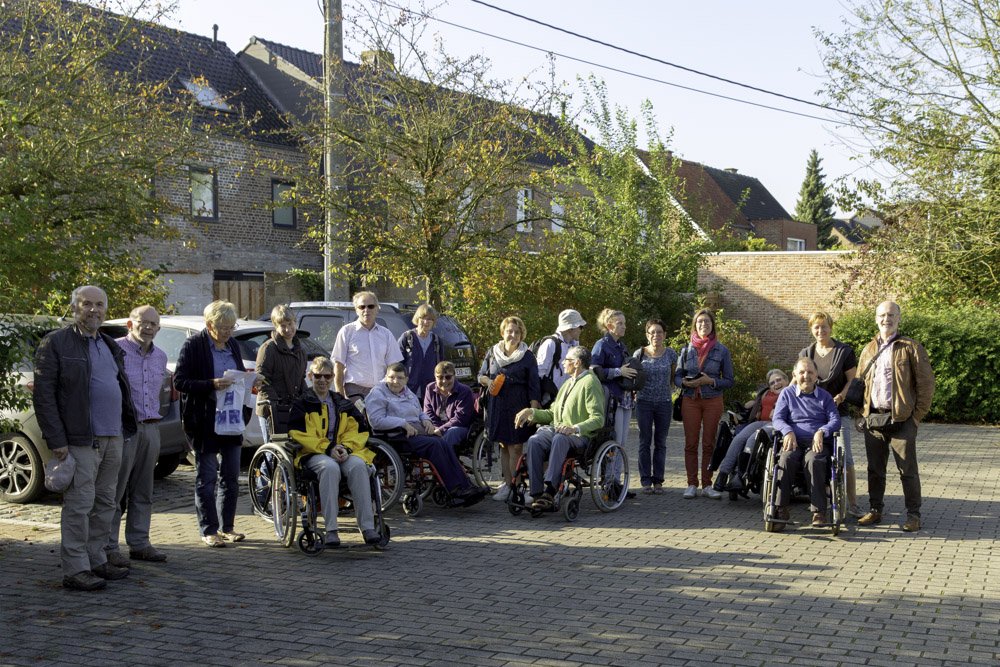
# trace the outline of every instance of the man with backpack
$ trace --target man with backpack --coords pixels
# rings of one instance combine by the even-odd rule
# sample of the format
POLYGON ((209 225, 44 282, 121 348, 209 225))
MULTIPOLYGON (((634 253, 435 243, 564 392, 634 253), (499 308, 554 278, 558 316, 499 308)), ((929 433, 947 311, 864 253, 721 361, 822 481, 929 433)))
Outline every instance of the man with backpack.
POLYGON ((562 368, 562 362, 571 347, 579 344, 580 333, 586 322, 577 310, 567 309, 559 313, 556 333, 534 342, 530 347, 537 360, 542 396, 541 404, 545 409, 551 405, 559 389, 567 377, 562 368))

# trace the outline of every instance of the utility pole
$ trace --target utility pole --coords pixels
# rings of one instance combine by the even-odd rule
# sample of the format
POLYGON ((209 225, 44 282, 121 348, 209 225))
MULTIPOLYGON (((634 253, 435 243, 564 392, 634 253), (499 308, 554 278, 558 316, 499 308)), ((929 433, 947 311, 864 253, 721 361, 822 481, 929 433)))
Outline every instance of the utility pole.
MULTIPOLYGON (((343 87, 341 78, 343 58, 343 39, 342 6, 341 0, 324 0, 325 37, 324 42, 324 91, 325 107, 324 130, 324 165, 327 191, 330 196, 338 188, 343 165, 335 148, 332 132, 332 119, 340 117, 343 104, 343 87)), ((333 207, 327 204, 325 212, 324 257, 324 301, 334 301, 332 242, 337 221, 333 207)))

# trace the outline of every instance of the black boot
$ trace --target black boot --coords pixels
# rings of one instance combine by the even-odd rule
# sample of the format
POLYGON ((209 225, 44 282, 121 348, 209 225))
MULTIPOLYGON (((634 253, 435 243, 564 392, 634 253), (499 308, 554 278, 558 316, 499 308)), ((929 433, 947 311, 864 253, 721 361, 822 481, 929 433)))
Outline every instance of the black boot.
POLYGON ((721 472, 717 474, 715 481, 713 485, 713 489, 721 493, 726 491, 729 477, 729 474, 721 472))

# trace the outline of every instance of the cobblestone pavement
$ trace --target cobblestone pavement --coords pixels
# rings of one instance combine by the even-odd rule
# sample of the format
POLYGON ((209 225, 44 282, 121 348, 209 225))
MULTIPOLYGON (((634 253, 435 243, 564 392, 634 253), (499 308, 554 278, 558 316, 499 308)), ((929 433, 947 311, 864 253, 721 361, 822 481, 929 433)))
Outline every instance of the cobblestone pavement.
MULTIPOLYGON (((397 507, 389 513, 394 537, 387 550, 343 549, 311 558, 275 543, 270 525, 252 515, 244 492, 236 528, 249 536, 234 549, 207 549, 198 538, 192 500, 193 472, 185 467, 158 484, 153 542, 170 555, 167 564, 135 564, 131 576, 98 593, 69 592, 60 587, 57 498, 27 507, 0 504, 0 664, 145 665, 311 665, 334 664, 573 665, 718 664, 885 665, 1000 664, 1000 553, 996 550, 1000 480, 1000 429, 985 427, 924 425, 918 440, 924 495, 924 531, 912 535, 900 531, 902 500, 898 478, 889 478, 884 525, 863 529, 850 525, 839 537, 807 528, 808 506, 793 506, 797 529, 776 535, 763 532, 758 502, 682 498, 683 475, 679 425, 674 424, 668 444, 668 494, 640 495, 614 514, 600 514, 586 495, 578 523, 568 524, 558 515, 511 517, 500 503, 486 501, 468 510, 442 510, 430 505, 418 519, 406 518, 397 507)), ((360 544, 358 534, 342 522, 345 543, 360 544)), ((858 447, 860 491, 865 490, 863 447, 858 447)), ((634 432, 630 464, 636 466, 634 432)))

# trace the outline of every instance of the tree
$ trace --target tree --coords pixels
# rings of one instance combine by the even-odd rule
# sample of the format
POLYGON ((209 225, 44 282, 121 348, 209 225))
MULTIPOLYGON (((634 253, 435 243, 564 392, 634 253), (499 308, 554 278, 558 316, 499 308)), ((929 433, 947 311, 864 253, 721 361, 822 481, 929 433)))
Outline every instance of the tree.
POLYGON ((300 206, 333 207, 341 220, 331 240, 338 255, 348 258, 338 269, 338 278, 371 283, 384 278, 401 285, 422 284, 422 296, 440 308, 459 297, 463 277, 481 247, 504 253, 517 223, 511 212, 518 190, 536 186, 545 179, 541 144, 535 138, 547 91, 490 79, 490 62, 481 55, 459 60, 448 55, 439 42, 431 53, 420 48, 426 21, 392 20, 385 5, 378 4, 355 25, 356 40, 374 50, 361 55, 361 67, 344 63, 341 75, 346 87, 340 117, 328 119, 337 153, 346 157, 342 179, 345 186, 328 191, 319 170, 323 121, 297 125, 310 154, 310 172, 296 174, 295 202, 300 206))
MULTIPOLYGON (((686 294, 694 290, 700 255, 710 244, 698 238, 675 198, 679 191, 675 161, 658 132, 658 123, 650 103, 643 103, 641 125, 647 137, 646 149, 639 148, 640 121, 608 103, 605 84, 593 78, 581 86, 580 110, 567 114, 548 136, 550 154, 561 156, 551 170, 552 185, 533 199, 534 216, 551 225, 534 252, 517 256, 517 261, 477 259, 476 270, 468 275, 460 309, 465 321, 478 323, 477 343, 494 342, 500 317, 515 312, 525 320, 532 338, 551 331, 555 314, 568 306, 579 310, 592 323, 604 306, 623 310, 630 325, 626 335, 631 348, 644 341, 642 322, 652 315, 663 317, 673 325, 687 308, 686 294), (593 129, 597 142, 582 135, 575 122, 593 129)), ((584 331, 584 343, 592 343, 600 333, 593 326, 584 331)))
POLYGON ((833 243, 830 237, 830 232, 833 219, 833 201, 828 192, 823 172, 820 165, 822 160, 814 148, 810 153, 807 163, 806 174, 799 193, 799 197, 796 205, 794 218, 799 221, 817 225, 817 244, 822 249, 829 249, 833 243))
POLYGON ((98 283, 109 293, 111 307, 125 315, 128 303, 162 303, 166 293, 153 272, 135 259, 143 238, 164 238, 171 233, 162 216, 170 205, 155 188, 156 178, 174 170, 194 148, 191 105, 169 94, 166 82, 146 82, 141 75, 144 55, 156 47, 145 38, 136 14, 146 10, 146 1, 137 2, 126 17, 93 8, 54 0, 10 0, 0 3, 0 205, 0 218, 5 236, 4 260, 0 265, 0 312, 50 312, 63 315, 72 289, 79 284, 98 283))
POLYGON ((869 198, 887 222, 861 254, 861 269, 851 284, 855 290, 868 290, 867 299, 888 293, 932 302, 951 301, 957 294, 976 303, 996 305, 1000 300, 1000 122, 1000 2, 996 0, 956 0, 952 2, 873 0, 857 3, 843 35, 818 35, 826 51, 827 95, 834 104, 855 114, 850 124, 868 145, 868 157, 890 171, 882 179, 857 182, 858 195, 869 198))

